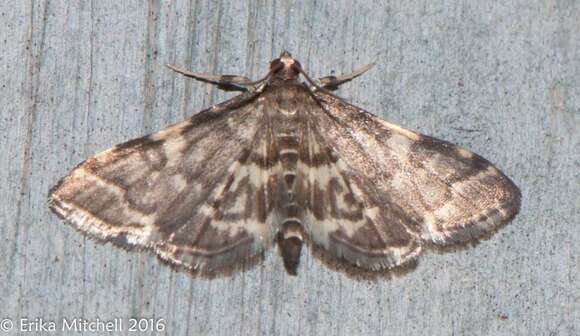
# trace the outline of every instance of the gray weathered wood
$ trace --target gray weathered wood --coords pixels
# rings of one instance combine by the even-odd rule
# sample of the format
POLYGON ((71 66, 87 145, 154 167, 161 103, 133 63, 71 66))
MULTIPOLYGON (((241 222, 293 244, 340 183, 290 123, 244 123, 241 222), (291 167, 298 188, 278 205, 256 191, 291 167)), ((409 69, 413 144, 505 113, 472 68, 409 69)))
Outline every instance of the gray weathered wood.
POLYGON ((171 335, 580 335, 580 166, 580 2, 572 0, 460 1, 361 1, 354 5, 349 1, 117 1, 9 1, 0 2, 0 74, 0 194, 3 200, 0 210, 0 319, 40 318, 59 322, 64 318, 109 319, 136 317, 164 318, 171 335), (314 77, 350 70, 374 60, 379 64, 367 74, 342 88, 339 94, 358 105, 401 125, 467 146, 497 164, 521 187, 524 196, 521 214, 493 238, 473 248, 443 254, 425 253, 416 269, 403 277, 375 282, 356 281, 329 270, 305 253, 298 277, 288 278, 277 255, 271 253, 263 265, 235 277, 211 281, 192 279, 158 264, 151 255, 130 253, 90 242, 50 214, 44 202, 48 189, 82 159, 122 141, 160 129, 231 95, 178 76, 163 66, 170 62, 198 71, 240 74, 258 78, 282 48, 288 48, 314 77))

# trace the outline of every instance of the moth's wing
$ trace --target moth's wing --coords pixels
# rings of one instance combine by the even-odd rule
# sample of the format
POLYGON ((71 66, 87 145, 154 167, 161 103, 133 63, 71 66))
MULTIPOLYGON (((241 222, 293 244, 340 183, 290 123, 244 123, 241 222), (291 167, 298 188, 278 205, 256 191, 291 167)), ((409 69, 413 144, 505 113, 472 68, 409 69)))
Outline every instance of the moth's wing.
POLYGON ((255 102, 254 95, 244 94, 199 113, 187 120, 154 134, 118 145, 83 162, 53 188, 49 197, 49 204, 53 211, 88 236, 126 248, 144 248, 152 250, 163 260, 178 267, 203 275, 208 275, 224 271, 240 262, 260 255, 272 242, 273 236, 269 229, 272 208, 267 189, 268 173, 264 170, 256 170, 252 161, 256 157, 267 161, 269 140, 261 130, 267 123, 255 102))
MULTIPOLYGON (((383 224, 390 227, 404 226, 400 229, 415 235, 421 241, 444 245, 472 240, 491 233, 498 227, 512 219, 519 210, 520 202, 520 191, 512 181, 488 161, 476 154, 450 143, 407 130, 383 120, 367 112, 324 93, 318 93, 317 97, 323 109, 313 117, 319 128, 326 144, 338 153, 343 162, 343 168, 353 181, 363 181, 361 194, 377 194, 378 208, 392 208, 402 216, 393 218, 386 216, 383 224)), ((347 245, 351 240, 344 240, 347 245)))
POLYGON ((298 194, 302 207, 306 209, 304 218, 305 230, 311 241, 336 258, 345 260, 358 266, 373 270, 378 270, 398 266, 413 259, 421 252, 421 244, 414 231, 408 229, 408 223, 417 220, 404 211, 390 195, 377 188, 375 180, 367 175, 365 170, 353 169, 348 164, 351 155, 359 155, 359 152, 341 151, 332 142, 332 138, 326 138, 328 132, 332 132, 334 137, 343 137, 333 124, 329 129, 327 117, 312 117, 317 113, 323 113, 316 104, 304 109, 312 112, 310 117, 305 117, 304 133, 298 166, 298 180, 303 182, 298 194), (326 124, 319 124, 323 119, 326 124))

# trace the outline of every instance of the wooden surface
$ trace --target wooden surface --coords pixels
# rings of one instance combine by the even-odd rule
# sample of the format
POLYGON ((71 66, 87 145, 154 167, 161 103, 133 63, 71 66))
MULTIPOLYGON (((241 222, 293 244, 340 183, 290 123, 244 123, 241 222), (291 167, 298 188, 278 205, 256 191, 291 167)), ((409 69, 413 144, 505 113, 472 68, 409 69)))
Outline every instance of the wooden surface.
MULTIPOLYGON (((0 58, 0 194, 3 200, 0 210, 0 319, 11 318, 18 329, 21 318, 55 321, 59 328, 63 318, 122 319, 126 330, 129 317, 164 319, 168 335, 580 335, 580 138, 580 2, 572 0, 519 1, 359 1, 272 1, 29 1, 1 1, 0 58), (376 282, 356 281, 327 269, 306 251, 297 277, 287 277, 277 253, 270 253, 263 265, 234 277, 210 281, 193 279, 162 266, 151 255, 131 253, 91 242, 52 215, 45 204, 48 188, 83 159, 114 144, 160 129, 232 95, 172 73, 163 64, 172 63, 203 72, 239 74, 257 78, 265 73, 269 61, 286 47, 314 77, 349 71, 372 60, 378 63, 369 73, 338 91, 344 98, 395 123, 466 146, 495 163, 521 187, 523 194, 521 214, 487 242, 451 253, 425 252, 415 270, 403 276, 376 282)), ((125 330, 111 334, 136 335, 125 330)))

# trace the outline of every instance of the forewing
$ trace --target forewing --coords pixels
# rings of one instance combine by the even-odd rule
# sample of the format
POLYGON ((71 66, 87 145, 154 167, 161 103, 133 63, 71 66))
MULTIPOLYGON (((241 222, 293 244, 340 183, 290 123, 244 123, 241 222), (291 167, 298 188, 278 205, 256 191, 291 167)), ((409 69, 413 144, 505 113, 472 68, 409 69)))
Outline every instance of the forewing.
POLYGON ((164 261, 200 274, 210 274, 224 270, 239 262, 260 254, 273 240, 267 222, 272 207, 267 197, 268 171, 258 170, 252 162, 254 155, 267 161, 268 139, 259 131, 266 123, 254 96, 245 94, 201 112, 189 119, 157 133, 116 146, 81 163, 51 191, 49 199, 50 208, 74 226, 91 237, 126 248, 146 248, 152 250, 164 261))
POLYGON ((336 151, 343 161, 344 170, 356 180, 364 178, 363 186, 369 186, 378 196, 379 208, 388 207, 395 209, 402 216, 394 218, 387 216, 381 225, 393 226, 403 224, 407 232, 413 232, 420 240, 444 245, 450 243, 468 241, 494 231, 497 227, 507 222, 518 212, 520 203, 520 191, 511 180, 489 162, 476 154, 450 143, 407 130, 385 121, 367 112, 324 93, 316 93, 323 110, 314 117, 327 144, 336 151))

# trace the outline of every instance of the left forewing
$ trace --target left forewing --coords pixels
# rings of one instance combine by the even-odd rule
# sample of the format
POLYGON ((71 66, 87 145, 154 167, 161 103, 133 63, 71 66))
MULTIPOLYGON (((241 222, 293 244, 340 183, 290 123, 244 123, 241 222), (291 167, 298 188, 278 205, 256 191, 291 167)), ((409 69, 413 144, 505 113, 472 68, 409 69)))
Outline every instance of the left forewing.
POLYGON ((58 214, 80 231, 103 242, 111 242, 126 249, 143 248, 152 250, 163 260, 177 266, 207 274, 236 264, 258 254, 268 246, 271 237, 266 225, 267 209, 264 187, 268 177, 252 165, 252 155, 264 152, 265 138, 258 136, 260 128, 265 126, 262 115, 253 104, 245 104, 247 96, 239 97, 200 113, 185 121, 157 133, 116 146, 89 159, 79 165, 52 190, 49 197, 49 206, 58 214))
MULTIPOLYGON (((387 122, 369 113, 326 94, 317 92, 317 97, 324 110, 314 115, 326 143, 338 153, 351 175, 363 177, 376 193, 389 202, 382 206, 400 209, 409 220, 403 223, 409 231, 414 232, 421 240, 441 244, 446 244, 471 240, 487 234, 513 218, 520 208, 520 192, 513 182, 487 160, 465 149, 447 142, 413 132, 387 122)), ((399 225, 387 219, 384 225, 399 225)))

